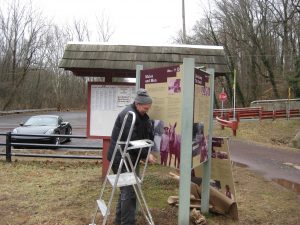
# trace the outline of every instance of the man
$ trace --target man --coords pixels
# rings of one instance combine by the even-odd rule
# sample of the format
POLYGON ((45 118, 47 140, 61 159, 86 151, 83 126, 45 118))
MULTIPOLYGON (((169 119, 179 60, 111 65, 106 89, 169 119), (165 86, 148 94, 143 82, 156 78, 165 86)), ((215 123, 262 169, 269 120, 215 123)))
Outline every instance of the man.
MULTIPOLYGON (((135 98, 134 103, 128 106, 121 112, 119 114, 115 122, 112 133, 111 138, 107 159, 111 162, 112 157, 116 144, 122 125, 125 116, 128 111, 132 111, 136 115, 136 119, 131 138, 131 140, 149 139, 154 140, 152 124, 147 113, 151 107, 152 103, 152 100, 145 89, 139 89, 135 98)), ((115 225, 135 225, 136 201, 136 196, 134 190, 132 186, 125 186, 120 188, 120 194, 116 209, 115 225)), ((135 149, 128 152, 132 161, 133 165, 141 159, 145 159, 148 153, 148 149, 143 149, 141 153, 140 158, 138 158, 139 149, 135 149)), ((125 141, 127 139, 132 119, 129 115, 121 137, 121 141, 125 141)), ((121 159, 121 155, 119 151, 117 151, 112 165, 112 169, 115 174, 117 173, 121 159)), ((149 163, 153 163, 157 160, 151 153, 149 156, 149 163)), ((124 165, 121 172, 127 172, 124 165)))
POLYGON ((161 137, 160 148, 161 164, 162 165, 167 166, 167 162, 169 151, 169 144, 170 140, 169 135, 169 129, 168 127, 164 127, 164 132, 161 137))

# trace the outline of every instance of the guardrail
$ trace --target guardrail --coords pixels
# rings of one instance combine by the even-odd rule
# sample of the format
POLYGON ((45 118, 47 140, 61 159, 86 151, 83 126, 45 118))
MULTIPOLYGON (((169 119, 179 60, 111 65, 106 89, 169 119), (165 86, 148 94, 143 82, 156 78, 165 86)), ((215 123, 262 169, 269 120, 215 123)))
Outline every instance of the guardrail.
POLYGON ((86 139, 86 136, 76 135, 55 135, 23 134, 13 134, 10 132, 5 133, 0 133, 0 136, 6 136, 6 143, 0 143, 0 146, 6 146, 5 153, 0 152, 0 156, 5 156, 7 162, 12 162, 12 156, 27 157, 32 157, 53 158, 57 158, 80 159, 97 159, 101 160, 102 158, 101 153, 102 155, 101 146, 94 146, 72 145, 63 145, 47 144, 25 143, 18 143, 12 142, 12 137, 15 136, 38 137, 45 137, 54 138, 56 137, 78 139, 86 139), (92 152, 98 152, 100 155, 77 155, 47 154, 25 153, 13 152, 12 149, 13 146, 20 147, 26 147, 26 150, 31 150, 39 148, 64 149, 64 151, 71 152, 75 150, 81 152, 85 153, 92 152), (79 150, 83 148, 85 150, 79 150))
POLYGON ((295 109, 300 109, 300 98, 295 98, 297 99, 283 99, 265 100, 259 100, 253 101, 250 103, 250 107, 262 107, 264 111, 282 110, 295 109))
POLYGON ((214 118, 218 117, 222 119, 228 120, 235 119, 240 122, 240 119, 256 119, 260 120, 265 119, 271 119, 275 120, 277 118, 284 118, 289 119, 295 117, 300 117, 300 109, 294 109, 278 110, 274 110, 268 111, 270 110, 265 110, 264 111, 262 107, 250 107, 246 108, 236 108, 235 110, 236 118, 233 118, 234 113, 234 109, 230 108, 231 109, 215 109, 214 112, 214 118))
MULTIPOLYGON (((239 121, 240 118, 247 118, 251 119, 256 118, 260 118, 261 112, 262 112, 262 108, 260 107, 249 107, 247 108, 237 108, 235 109, 236 117, 235 119, 239 121)), ((228 120, 233 119, 233 118, 234 114, 234 109, 232 108, 228 108, 230 109, 215 109, 214 112, 214 116, 215 118, 218 117, 222 119, 228 120)))
POLYGON ((256 120, 270 119, 274 120, 280 118, 284 118, 289 119, 293 118, 300 117, 300 109, 293 109, 275 110, 269 111, 265 110, 264 111, 262 107, 251 107, 247 108, 236 108, 235 111, 236 118, 233 118, 234 114, 234 109, 230 108, 231 109, 215 109, 213 113, 214 117, 221 126, 222 130, 224 127, 228 127, 232 129, 234 137, 235 135, 236 137, 236 132, 238 128, 238 123, 239 123, 241 119, 258 119, 256 120))
POLYGON ((221 128, 224 129, 224 127, 228 127, 232 129, 234 137, 235 135, 236 137, 236 132, 238 128, 238 121, 236 120, 229 121, 227 120, 221 119, 223 118, 216 117, 217 121, 221 124, 221 128))

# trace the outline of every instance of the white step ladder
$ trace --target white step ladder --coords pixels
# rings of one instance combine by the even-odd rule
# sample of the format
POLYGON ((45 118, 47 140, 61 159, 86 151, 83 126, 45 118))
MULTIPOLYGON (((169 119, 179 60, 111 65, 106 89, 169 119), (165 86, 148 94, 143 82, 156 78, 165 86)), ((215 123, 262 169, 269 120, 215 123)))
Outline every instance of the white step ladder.
POLYGON ((110 210, 114 194, 117 187, 129 186, 133 186, 136 196, 140 206, 140 209, 144 215, 149 225, 154 225, 152 217, 144 197, 141 186, 144 177, 148 162, 149 155, 154 142, 150 140, 146 139, 142 140, 130 141, 134 126, 136 118, 136 114, 130 111, 125 115, 122 125, 117 141, 109 166, 102 188, 99 199, 96 202, 96 210, 90 225, 96 225, 95 221, 97 213, 100 212, 103 217, 102 225, 105 225, 107 221, 110 214, 110 210), (138 158, 140 157, 141 153, 144 148, 148 148, 148 152, 142 172, 141 176, 139 177, 136 172, 138 161, 133 165, 129 152, 134 149, 139 149, 138 158), (118 150, 121 155, 121 159, 118 170, 117 174, 112 174, 112 165, 115 157, 118 150), (103 199, 103 195, 105 191, 107 184, 108 180, 111 186, 112 186, 112 190, 109 199, 107 206, 103 199), (127 123, 130 115, 132 119, 129 132, 126 141, 121 141, 126 123, 127 123), (126 172, 121 172, 123 165, 126 169, 126 172))

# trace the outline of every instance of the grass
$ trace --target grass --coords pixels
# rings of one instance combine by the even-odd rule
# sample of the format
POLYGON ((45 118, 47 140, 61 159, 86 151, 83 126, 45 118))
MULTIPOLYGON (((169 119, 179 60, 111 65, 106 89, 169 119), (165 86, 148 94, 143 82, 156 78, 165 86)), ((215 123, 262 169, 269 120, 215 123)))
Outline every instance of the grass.
MULTIPOLYGON (((100 182, 99 164, 81 163, 76 162, 72 163, 45 161, 20 161, 9 164, 1 162, 1 189, 2 201, 0 201, 2 224, 69 224, 74 223, 74 217, 76 214, 81 215, 86 215, 91 212, 89 208, 84 206, 92 203, 87 199, 96 199, 96 189, 100 182)), ((80 221, 83 219, 76 217, 80 221)))
MULTIPOLYGON (((6 163, 3 157, 0 161, 0 225, 85 225, 90 223, 95 209, 95 202, 99 196, 102 182, 101 173, 101 164, 96 161, 54 160, 31 159, 19 158, 11 163, 6 163)), ((268 225, 295 225, 300 224, 300 215, 299 210, 300 196, 271 181, 267 181, 254 172, 242 167, 233 166, 233 174, 235 182, 236 196, 239 212, 239 222, 223 216, 211 214, 207 215, 208 225, 249 225, 257 224, 268 225)), ((148 167, 143 186, 144 193, 156 225, 172 225, 177 224, 178 208, 167 205, 167 198, 171 195, 178 195, 178 183, 167 176, 170 168, 152 165, 148 167)), ((299 128, 300 121, 296 120, 271 121, 240 123, 236 138, 275 145, 284 146, 293 137, 299 128)), ((230 128, 221 129, 216 127, 215 136, 231 136, 230 128)), ((139 214, 137 224, 146 224, 144 218, 139 214)))
POLYGON ((300 131, 300 120, 298 119, 287 120, 283 119, 276 120, 248 121, 242 121, 239 123, 236 137, 233 136, 230 128, 225 128, 223 131, 218 124, 215 124, 214 129, 214 136, 228 136, 236 139, 240 139, 253 142, 262 143, 266 145, 273 145, 283 147, 288 147, 291 140, 295 137, 296 133, 300 131))
MULTIPOLYGON (((99 196, 102 181, 100 177, 101 171, 101 164, 94 162, 28 161, 19 161, 10 163, 0 162, 0 210, 1 225, 19 225, 23 224, 30 225, 78 225, 89 224, 95 209, 95 201, 99 196)), ((234 166, 233 169, 240 220, 237 222, 223 216, 209 215, 207 219, 209 223, 214 225, 249 224, 268 224, 277 225, 290 224, 295 225, 300 223, 300 214, 298 209, 300 201, 296 193, 291 192, 272 182, 266 181, 254 173, 244 168, 234 166)), ((178 195, 178 183, 167 176, 169 168, 158 166, 149 166, 143 187, 144 193, 156 224, 171 225, 177 224, 177 208, 169 206, 167 202, 168 195, 178 195)), ((145 224, 144 217, 138 216, 138 224, 145 224)))

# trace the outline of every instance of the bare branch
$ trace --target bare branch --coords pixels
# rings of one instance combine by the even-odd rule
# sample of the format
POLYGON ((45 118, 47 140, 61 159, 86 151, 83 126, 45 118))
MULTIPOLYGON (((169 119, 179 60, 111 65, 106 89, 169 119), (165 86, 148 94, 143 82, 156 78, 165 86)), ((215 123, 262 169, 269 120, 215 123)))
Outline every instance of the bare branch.
POLYGON ((113 26, 111 24, 108 16, 105 15, 104 10, 98 18, 96 15, 97 25, 98 40, 104 42, 108 42, 112 35, 114 34, 115 30, 113 26))

